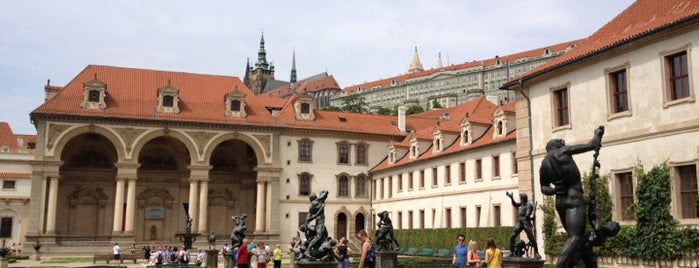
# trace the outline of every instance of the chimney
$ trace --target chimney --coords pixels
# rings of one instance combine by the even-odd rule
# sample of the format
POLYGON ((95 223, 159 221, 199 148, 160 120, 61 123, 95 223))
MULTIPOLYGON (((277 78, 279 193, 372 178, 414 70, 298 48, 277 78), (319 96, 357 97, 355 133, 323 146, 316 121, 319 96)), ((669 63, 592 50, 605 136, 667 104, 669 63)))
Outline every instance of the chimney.
POLYGON ((399 106, 398 109, 398 128, 401 132, 405 132, 406 130, 406 107, 404 106, 399 106))

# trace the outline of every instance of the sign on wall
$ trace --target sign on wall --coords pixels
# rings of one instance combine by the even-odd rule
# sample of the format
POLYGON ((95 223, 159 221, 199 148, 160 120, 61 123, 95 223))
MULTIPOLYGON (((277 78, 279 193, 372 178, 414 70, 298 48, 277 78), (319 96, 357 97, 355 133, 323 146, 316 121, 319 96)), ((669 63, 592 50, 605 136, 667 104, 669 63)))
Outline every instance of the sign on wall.
POLYGON ((165 208, 163 207, 146 207, 145 210, 145 219, 164 219, 165 215, 165 208))

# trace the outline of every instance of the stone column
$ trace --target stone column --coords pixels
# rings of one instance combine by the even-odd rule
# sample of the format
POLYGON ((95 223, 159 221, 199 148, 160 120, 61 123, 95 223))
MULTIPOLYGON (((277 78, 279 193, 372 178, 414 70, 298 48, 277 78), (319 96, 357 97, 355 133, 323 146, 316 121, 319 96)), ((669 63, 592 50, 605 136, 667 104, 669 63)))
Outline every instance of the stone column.
POLYGON ((272 217, 271 213, 272 201, 272 188, 271 183, 272 182, 269 181, 265 182, 266 193, 265 208, 265 231, 270 231, 272 228, 271 224, 272 222, 271 217, 272 217))
POLYGON ((113 233, 119 233, 122 231, 123 211, 124 188, 125 180, 121 178, 117 178, 116 184, 116 188, 114 210, 113 233))
POLYGON ((49 179, 49 186, 48 203, 47 216, 46 233, 51 235, 55 234, 56 218, 56 208, 58 197, 57 198, 58 190, 58 176, 51 176, 49 179))
POLYGON ((208 207, 208 180, 201 180, 199 187, 199 211, 198 222, 199 224, 197 229, 199 233, 206 234, 207 232, 208 207))
POLYGON ((256 211, 255 232, 264 232, 265 222, 266 217, 265 214, 265 210, 266 206, 265 201, 266 201, 265 194, 265 182, 259 179, 258 179, 257 183, 256 204, 256 211))
MULTIPOLYGON (((198 215, 197 214, 197 207, 198 182, 195 178, 190 178, 189 201, 188 215, 193 218, 198 215)), ((192 227, 191 225, 192 230, 197 230, 197 226, 196 221, 192 221, 192 227)))
POLYGON ((133 234, 134 228, 135 213, 136 199, 135 194, 136 196, 136 178, 131 178, 127 180, 128 184, 127 186, 126 215, 125 228, 125 232, 129 234, 133 234))

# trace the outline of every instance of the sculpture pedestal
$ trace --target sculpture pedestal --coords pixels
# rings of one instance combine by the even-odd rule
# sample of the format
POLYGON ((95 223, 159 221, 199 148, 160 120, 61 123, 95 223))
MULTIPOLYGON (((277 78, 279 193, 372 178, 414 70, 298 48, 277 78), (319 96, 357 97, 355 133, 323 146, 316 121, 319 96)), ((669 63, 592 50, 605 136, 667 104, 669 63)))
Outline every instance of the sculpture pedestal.
POLYGON ((207 249, 206 251, 205 249, 206 255, 206 261, 205 263, 206 267, 218 267, 218 253, 219 251, 215 249, 207 249))
POLYGON ((396 268, 398 267, 397 262, 397 257, 398 253, 393 251, 384 251, 380 252, 376 252, 376 268, 396 268))
POLYGON ((543 260, 539 260, 530 258, 508 257, 503 257, 502 260, 503 264, 502 267, 505 268, 542 268, 545 261, 543 260))
POLYGON ((313 261, 299 260, 301 261, 296 261, 294 262, 297 268, 337 268, 339 263, 337 261, 325 262, 313 261))

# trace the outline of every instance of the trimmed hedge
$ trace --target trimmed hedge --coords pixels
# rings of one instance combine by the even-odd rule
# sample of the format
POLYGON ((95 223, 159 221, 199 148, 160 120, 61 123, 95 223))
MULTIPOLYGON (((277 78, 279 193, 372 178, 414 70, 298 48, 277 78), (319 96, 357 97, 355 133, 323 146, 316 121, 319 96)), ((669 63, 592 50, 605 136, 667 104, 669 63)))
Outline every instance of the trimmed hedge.
POLYGON ((490 227, 468 228, 452 228, 430 229, 406 229, 394 230, 395 237, 400 244, 401 248, 418 248, 416 249, 429 248, 435 249, 446 248, 453 252, 454 247, 457 243, 457 234, 463 234, 466 238, 466 244, 470 240, 475 240, 478 244, 480 250, 484 249, 487 239, 493 237, 498 248, 509 248, 509 240, 513 227, 511 226, 503 227, 490 227))

